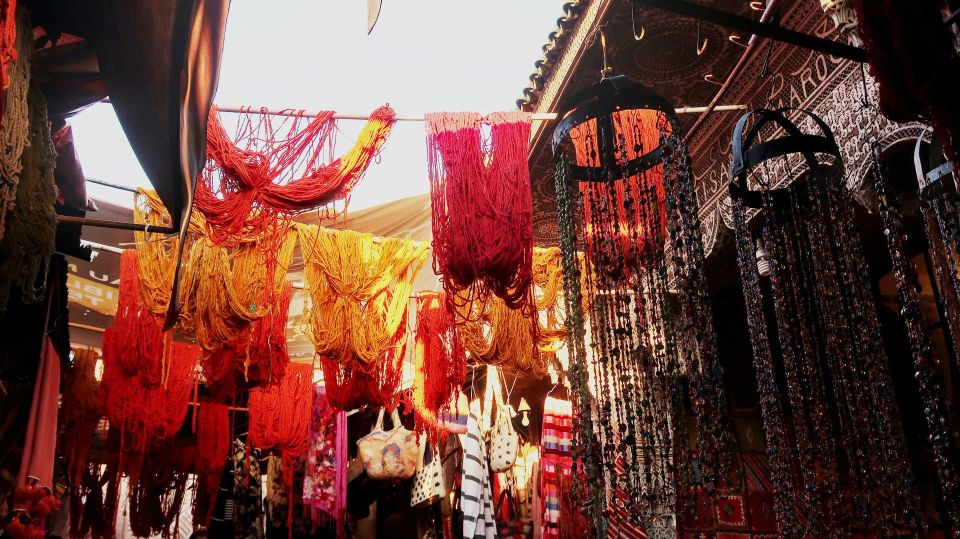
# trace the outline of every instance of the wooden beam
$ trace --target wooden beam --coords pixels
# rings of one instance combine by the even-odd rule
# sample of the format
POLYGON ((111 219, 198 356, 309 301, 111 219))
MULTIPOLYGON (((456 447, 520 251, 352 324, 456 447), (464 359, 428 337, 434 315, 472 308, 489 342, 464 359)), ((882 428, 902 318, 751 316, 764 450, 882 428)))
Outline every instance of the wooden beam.
POLYGON ((142 223, 121 222, 81 217, 77 217, 61 215, 57 215, 57 222, 74 223, 84 226, 88 226, 126 230, 149 232, 163 234, 176 234, 180 230, 167 226, 152 226, 142 223))
POLYGON ((678 15, 711 23, 740 32, 750 33, 828 55, 862 63, 867 61, 864 50, 847 44, 791 30, 774 23, 765 23, 723 11, 709 6, 696 4, 687 0, 631 0, 638 4, 667 11, 678 15))

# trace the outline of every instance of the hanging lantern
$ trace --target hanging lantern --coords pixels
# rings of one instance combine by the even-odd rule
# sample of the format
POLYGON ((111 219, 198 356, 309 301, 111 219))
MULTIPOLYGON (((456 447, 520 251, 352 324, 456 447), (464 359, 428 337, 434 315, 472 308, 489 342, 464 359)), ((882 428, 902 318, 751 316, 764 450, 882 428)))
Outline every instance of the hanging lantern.
POLYGON ((579 505, 587 510, 599 537, 619 527, 618 518, 647 523, 673 519, 693 497, 706 497, 705 504, 716 504, 715 491, 727 475, 728 433, 720 417, 724 409, 715 341, 703 272, 703 248, 692 175, 673 107, 666 100, 623 76, 611 77, 574 95, 566 105, 552 139, 557 168, 556 183, 568 342, 570 387, 574 408, 574 457, 584 482, 573 489, 579 505), (696 437, 674 436, 674 432, 686 432, 688 424, 696 437), (688 399, 682 398, 683 378, 687 380, 688 399))
POLYGON ((739 266, 743 284, 768 459, 774 484, 775 510, 781 534, 788 537, 865 533, 887 534, 900 529, 917 529, 916 494, 912 489, 906 449, 874 302, 850 194, 845 187, 841 154, 831 131, 822 119, 807 111, 791 109, 761 110, 745 114, 735 126, 729 189, 731 195, 739 266), (761 287, 754 238, 759 237, 769 260, 769 289, 761 287), (763 303, 768 293, 773 304, 773 333, 769 330, 763 303), (796 114, 819 132, 809 135, 787 117, 796 114), (748 222, 748 209, 757 215, 748 222))
MULTIPOLYGON (((623 76, 605 80, 617 82, 602 85, 600 94, 563 117, 554 134, 554 153, 562 143, 572 147, 570 176, 579 181, 586 224, 583 231, 588 254, 595 263, 604 265, 609 271, 618 272, 630 264, 600 260, 598 241, 602 238, 616 237, 622 257, 629 263, 638 262, 647 265, 655 262, 655 254, 662 247, 666 229, 664 206, 663 167, 660 142, 662 134, 668 136, 673 132, 673 122, 663 113, 674 110, 665 100, 623 76), (610 96, 607 92, 620 91, 628 87, 637 91, 635 102, 625 102, 608 111, 603 105, 610 96), (594 223, 590 216, 597 213, 613 212, 614 219, 594 223), (658 211, 650 213, 626 207, 634 204, 646 204, 655 207, 658 211)), ((571 102, 578 102, 582 94, 571 97, 571 102)))

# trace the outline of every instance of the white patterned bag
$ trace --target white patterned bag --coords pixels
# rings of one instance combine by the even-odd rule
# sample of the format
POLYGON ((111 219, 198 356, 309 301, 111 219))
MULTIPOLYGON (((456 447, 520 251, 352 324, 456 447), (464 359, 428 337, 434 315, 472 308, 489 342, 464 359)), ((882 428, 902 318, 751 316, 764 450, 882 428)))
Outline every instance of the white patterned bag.
POLYGON ((517 458, 519 447, 519 437, 512 426, 512 408, 507 404, 502 404, 499 392, 494 392, 497 416, 496 423, 488 435, 488 452, 491 470, 496 473, 504 472, 512 468, 517 458))
POLYGON ((419 442, 420 448, 416 471, 411 492, 411 508, 430 504, 446 495, 446 488, 441 456, 437 450, 426 441, 425 436, 421 436, 419 442), (427 456, 431 457, 428 463, 424 461, 427 456))

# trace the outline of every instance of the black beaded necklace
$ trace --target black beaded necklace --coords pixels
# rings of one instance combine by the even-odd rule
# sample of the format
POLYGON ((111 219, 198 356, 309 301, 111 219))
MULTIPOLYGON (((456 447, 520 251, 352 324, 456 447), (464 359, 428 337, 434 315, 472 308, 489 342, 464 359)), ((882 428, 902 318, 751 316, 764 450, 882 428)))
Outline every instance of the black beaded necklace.
POLYGON ((715 503, 715 491, 730 475, 732 451, 714 332, 703 272, 704 253, 689 161, 670 104, 625 77, 612 77, 577 95, 554 133, 554 153, 558 163, 556 181, 570 359, 570 378, 575 408, 574 456, 588 483, 580 490, 599 535, 606 533, 614 491, 624 493, 634 521, 642 526, 679 511, 679 503, 700 494, 715 503), (686 437, 686 423, 692 423, 695 437, 686 437))
POLYGON ((839 150, 827 125, 812 113, 799 111, 822 135, 805 135, 787 116, 789 109, 755 111, 742 116, 734 132, 734 156, 730 187, 739 263, 743 283, 767 448, 775 490, 775 508, 781 533, 788 537, 845 537, 859 529, 888 534, 896 529, 920 527, 899 415, 894 400, 887 359, 881 344, 879 326, 851 201, 842 181, 839 150), (768 252, 770 265, 769 295, 774 307, 773 329, 779 354, 773 354, 763 306, 765 291, 760 281, 753 250, 754 230, 750 225, 759 225, 759 235, 768 252), (771 169, 793 184, 773 185, 771 169), (775 372, 782 368, 785 387, 779 385, 775 372), (748 209, 758 212, 752 224, 747 218, 748 209), (792 169, 799 164, 807 169, 799 174, 792 169))
MULTIPOLYGON (((898 301, 907 326, 915 368, 915 378, 921 399, 937 475, 937 483, 954 537, 960 536, 960 479, 957 460, 960 456, 957 423, 945 402, 942 381, 942 367, 933 347, 929 331, 921 311, 920 288, 916 268, 905 251, 904 245, 906 238, 901 222, 900 209, 895 197, 890 191, 884 168, 874 145, 874 185, 878 198, 898 289, 898 301)), ((956 339, 960 322, 960 302, 957 293, 960 288, 956 265, 960 235, 960 208, 952 173, 953 165, 947 161, 927 173, 921 155, 922 135, 916 147, 915 160, 920 188, 919 199, 925 223, 936 279, 947 316, 947 330, 956 339)), ((929 150, 932 156, 940 152, 939 144, 934 139, 929 150)))

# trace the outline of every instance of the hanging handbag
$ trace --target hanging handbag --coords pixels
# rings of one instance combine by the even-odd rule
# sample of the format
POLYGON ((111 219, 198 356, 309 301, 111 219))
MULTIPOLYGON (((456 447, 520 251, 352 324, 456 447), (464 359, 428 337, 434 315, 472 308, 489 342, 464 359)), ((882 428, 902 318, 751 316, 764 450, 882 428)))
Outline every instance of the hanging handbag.
POLYGON ((389 431, 383 431, 384 410, 380 410, 377 421, 369 434, 360 439, 357 443, 361 460, 368 475, 374 479, 406 479, 412 476, 416 470, 418 455, 418 447, 415 433, 403 427, 396 411, 391 412, 391 417, 395 427, 389 431))
POLYGON ((446 487, 444 478, 442 460, 438 451, 426 441, 424 436, 420 441, 420 448, 416 471, 411 492, 411 507, 430 504, 446 495, 446 487), (429 462, 424 462, 428 454, 430 458, 429 462))
POLYGON ((520 518, 519 509, 509 487, 502 491, 498 500, 495 510, 497 525, 497 539, 528 539, 532 537, 533 533, 532 521, 520 518), (508 502, 507 508, 503 507, 505 502, 508 502))
POLYGON ((499 384, 494 387, 494 399, 497 416, 496 423, 488 436, 488 452, 491 470, 496 473, 504 472, 512 468, 517 459, 519 444, 519 437, 513 428, 512 421, 511 407, 507 404, 503 403, 503 399, 499 392, 499 384))

